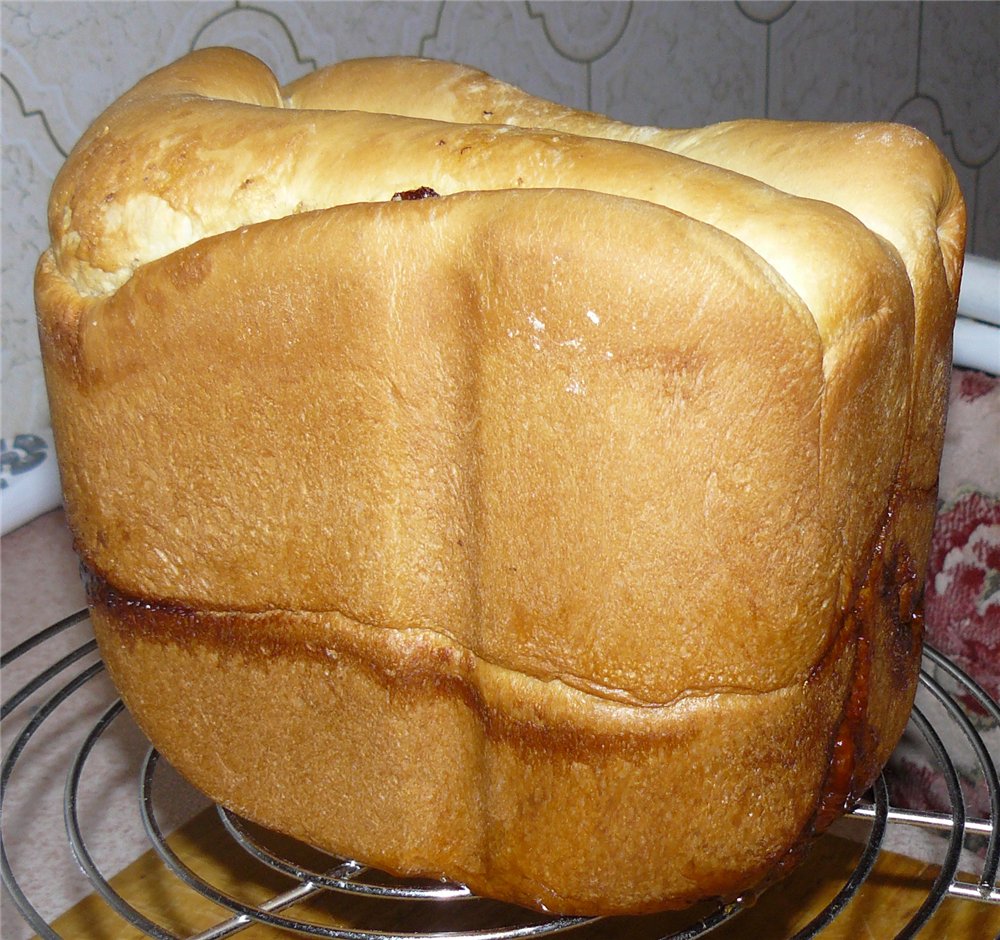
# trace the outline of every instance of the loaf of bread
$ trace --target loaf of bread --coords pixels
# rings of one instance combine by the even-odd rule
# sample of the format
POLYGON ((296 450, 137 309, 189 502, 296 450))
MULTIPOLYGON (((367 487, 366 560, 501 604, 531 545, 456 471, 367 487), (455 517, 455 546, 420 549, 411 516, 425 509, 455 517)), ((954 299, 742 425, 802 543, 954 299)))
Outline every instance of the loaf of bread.
POLYGON ((921 648, 921 608, 964 236, 964 207, 952 170, 929 140, 906 126, 739 122, 685 132, 635 128, 538 100, 468 68, 411 58, 346 62, 281 88, 264 64, 237 50, 198 51, 139 82, 88 129, 54 183, 49 212, 52 245, 39 262, 35 293, 68 520, 84 567, 100 649, 129 709, 166 759, 213 799, 266 826, 397 874, 452 878, 487 896, 567 914, 650 912, 753 890, 787 869, 809 841, 868 789, 904 729, 914 692, 921 648))

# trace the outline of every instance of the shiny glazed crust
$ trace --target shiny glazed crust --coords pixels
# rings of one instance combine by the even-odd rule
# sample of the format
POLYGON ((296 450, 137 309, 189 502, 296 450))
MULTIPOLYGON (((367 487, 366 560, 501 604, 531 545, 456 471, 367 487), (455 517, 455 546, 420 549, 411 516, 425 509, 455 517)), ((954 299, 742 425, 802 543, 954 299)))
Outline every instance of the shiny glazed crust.
MULTIPOLYGON (((870 216, 776 181, 713 153, 672 154, 649 128, 604 134, 615 123, 538 101, 455 65, 401 59, 340 65, 281 90, 261 62, 231 50, 202 50, 147 78, 94 122, 56 180, 50 205, 51 248, 40 261, 36 287, 41 337, 68 515, 86 568, 100 648, 128 706, 159 749, 208 795, 263 823, 395 872, 446 875, 494 897, 568 913, 641 912, 736 893, 757 885, 867 787, 906 724, 919 658, 922 575, 943 417, 941 391, 961 262, 964 214, 950 169, 916 132, 886 127, 880 152, 865 150, 862 128, 818 126, 802 132, 794 162, 805 181, 860 147, 859 166, 919 180, 892 192, 891 211, 862 179, 849 199, 875 205, 870 216), (391 115, 391 101, 420 100, 424 74, 428 101, 460 109, 391 115), (385 104, 348 97, 357 88, 381 91, 385 104), (476 122, 488 110, 512 126, 476 122), (511 118, 501 91, 523 109, 511 118)), ((728 132, 764 159, 795 127, 764 124, 728 132)), ((702 133, 723 154, 725 133, 702 133)))

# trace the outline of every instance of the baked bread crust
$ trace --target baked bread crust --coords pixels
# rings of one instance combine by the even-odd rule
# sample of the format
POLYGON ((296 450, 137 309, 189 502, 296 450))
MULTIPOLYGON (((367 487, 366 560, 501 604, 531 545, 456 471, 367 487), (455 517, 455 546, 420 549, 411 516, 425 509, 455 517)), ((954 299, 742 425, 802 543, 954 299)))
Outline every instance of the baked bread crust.
MULTIPOLYGON (((337 67, 282 91, 263 64, 235 50, 203 50, 147 78, 94 122, 56 180, 50 205, 51 244, 36 277, 40 332, 68 516, 86 569, 100 648, 129 708, 163 754, 210 796, 269 826, 396 872, 447 876, 491 896, 566 913, 625 913, 672 907, 751 888, 868 787, 904 728, 918 671, 926 491, 944 412, 915 414, 914 401, 938 404, 957 290, 964 219, 953 176, 929 146, 884 149, 924 180, 924 201, 909 197, 909 244, 847 210, 669 150, 521 114, 522 128, 473 125, 457 114, 371 114, 325 97, 348 82, 337 67), (429 198, 392 200, 427 186, 429 198)), ((395 77, 425 66, 397 61, 362 64, 390 98, 395 77)), ((814 135, 850 152, 859 130, 817 128, 814 135)), ((469 77, 459 66, 433 66, 453 83, 469 77)), ((454 96, 485 111, 468 87, 454 96)))
POLYGON ((690 129, 666 129, 631 125, 536 98, 477 69, 414 56, 347 60, 306 76, 285 88, 285 100, 297 108, 355 109, 379 113, 395 107, 396 113, 444 121, 536 127, 606 139, 639 143, 731 170, 794 195, 840 206, 900 251, 914 294, 915 333, 910 440, 897 511, 917 572, 925 571, 933 523, 951 358, 952 318, 943 316, 958 295, 965 241, 965 207, 955 176, 940 151, 924 135, 909 126, 889 123, 842 124, 799 121, 741 120, 690 129))

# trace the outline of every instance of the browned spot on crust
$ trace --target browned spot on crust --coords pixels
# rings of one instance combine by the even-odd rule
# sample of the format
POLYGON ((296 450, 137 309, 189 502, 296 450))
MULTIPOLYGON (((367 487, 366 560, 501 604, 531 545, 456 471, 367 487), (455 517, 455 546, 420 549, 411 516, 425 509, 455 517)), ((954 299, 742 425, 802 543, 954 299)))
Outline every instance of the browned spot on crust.
POLYGON ((616 370, 646 374, 661 384, 663 391, 669 394, 690 390, 699 380, 707 367, 707 358, 692 351, 657 345, 658 346, 646 346, 617 354, 611 362, 616 370))
POLYGON ((412 190, 403 191, 394 193, 391 201, 415 201, 430 198, 439 197, 439 194, 431 187, 424 185, 412 190))
POLYGON ((890 677, 896 690, 902 693, 910 687, 913 664, 921 649, 923 634, 923 589, 922 582, 914 568, 911 556, 905 546, 896 544, 890 562, 884 567, 882 589, 882 602, 890 616, 892 627, 890 638, 890 677))
POLYGON ((185 251, 178 252, 176 256, 177 263, 166 266, 166 270, 173 286, 180 291, 185 291, 199 284, 210 275, 212 268, 212 260, 211 251, 197 245, 185 251))
POLYGON ((870 549, 870 564, 858 570, 861 574, 844 613, 844 619, 832 645, 814 671, 814 675, 842 657, 847 646, 854 641, 856 645, 852 681, 844 706, 840 726, 832 744, 829 769, 815 814, 805 835, 821 833, 841 815, 852 807, 872 784, 880 771, 877 760, 879 743, 868 714, 875 649, 875 632, 880 622, 892 624, 887 666, 890 680, 895 690, 902 695, 911 689, 914 666, 919 659, 922 635, 922 591, 907 548, 899 543, 887 544, 893 530, 893 519, 905 488, 897 486, 891 494, 887 510, 870 549))

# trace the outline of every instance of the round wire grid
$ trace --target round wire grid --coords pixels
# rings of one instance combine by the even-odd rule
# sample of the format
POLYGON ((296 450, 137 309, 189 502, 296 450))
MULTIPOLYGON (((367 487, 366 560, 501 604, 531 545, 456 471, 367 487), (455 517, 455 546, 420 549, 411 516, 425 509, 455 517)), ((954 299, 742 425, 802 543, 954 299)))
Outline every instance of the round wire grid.
MULTIPOLYGON (((92 845, 101 840, 88 825, 89 801, 80 794, 87 780, 99 790, 105 785, 92 755, 119 725, 132 723, 104 674, 84 610, 45 629, 2 656, 0 665, 10 676, 14 662, 31 653, 32 672, 1 705, 8 745, 0 774, 0 864, 4 886, 18 912, 40 938, 61 938, 32 900, 39 879, 25 875, 32 867, 32 848, 9 841, 10 825, 32 800, 32 793, 19 793, 14 785, 31 761, 48 758, 52 746, 35 744, 60 715, 73 732, 58 731, 67 756, 55 772, 64 774, 62 846, 86 877, 86 886, 136 934, 167 940, 219 940, 262 925, 274 932, 350 940, 404 940, 433 937, 451 940, 501 940, 558 935, 604 936, 596 918, 549 917, 477 898, 460 884, 396 880, 350 859, 336 858, 260 830, 219 806, 216 810, 227 853, 241 853, 279 879, 283 887, 254 902, 213 881, 168 843, 161 815, 174 787, 185 786, 148 745, 132 773, 137 815, 147 842, 159 859, 158 877, 184 885, 218 908, 217 922, 201 932, 178 934, 117 890, 92 845), (79 697, 103 679, 107 687, 96 721, 76 706, 79 697), (348 904, 370 921, 346 924, 335 912, 348 904), (397 915, 401 907, 410 913, 409 919, 397 915), (322 911, 310 903, 321 897, 322 911)), ((951 813, 925 812, 891 804, 884 775, 846 821, 863 829, 853 866, 826 905, 806 924, 779 935, 801 940, 822 935, 864 890, 892 828, 937 831, 941 857, 917 909, 894 935, 901 938, 916 936, 946 898, 1000 907, 1000 783, 996 762, 979 729, 1000 727, 1000 708, 976 682, 935 649, 925 648, 918 696, 907 733, 924 742, 945 782, 951 813), (988 795, 988 818, 969 817, 954 752, 956 738, 979 765, 988 795), (960 866, 976 872, 973 879, 959 874, 960 866)), ((754 899, 740 899, 728 905, 702 906, 673 919, 657 940, 686 940, 707 935, 741 916, 754 899)), ((637 936, 650 919, 634 918, 635 931, 617 924, 618 936, 637 936)))

